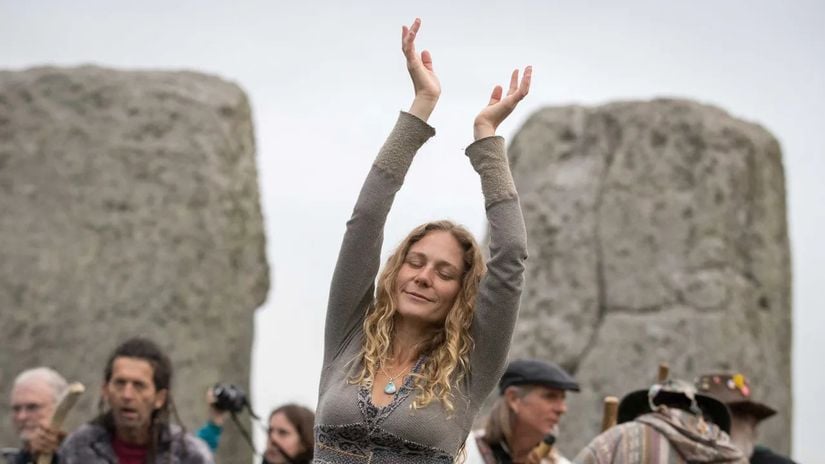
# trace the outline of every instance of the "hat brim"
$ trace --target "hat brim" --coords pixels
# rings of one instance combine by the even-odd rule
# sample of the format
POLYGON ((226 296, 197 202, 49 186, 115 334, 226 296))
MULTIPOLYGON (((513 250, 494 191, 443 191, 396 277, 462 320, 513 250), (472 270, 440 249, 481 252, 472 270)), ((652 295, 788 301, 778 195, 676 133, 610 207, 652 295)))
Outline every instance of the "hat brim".
POLYGON ((555 388, 561 390, 568 391, 579 392, 580 390, 578 383, 574 382, 546 382, 542 383, 539 383, 539 385, 548 386, 546 387, 555 388))
POLYGON ((502 382, 499 386, 499 393, 503 394, 508 387, 513 386, 538 385, 560 390, 567 391, 580 392, 580 388, 577 382, 546 382, 538 381, 516 380, 512 380, 510 381, 502 382))
POLYGON ((776 410, 765 404, 752 401, 742 401, 738 402, 729 402, 727 405, 733 414, 751 415, 755 417, 758 422, 766 419, 776 414, 776 410))
MULTIPOLYGON (((637 390, 623 397, 619 404, 617 414, 617 423, 623 423, 628 422, 643 414, 651 412, 648 396, 649 390, 637 390)), ((709 396, 696 393, 695 398, 699 407, 710 420, 726 433, 730 433, 731 419, 728 407, 723 403, 709 396)), ((690 401, 683 395, 678 393, 662 391, 656 395, 655 401, 656 405, 663 404, 684 408, 690 401)))

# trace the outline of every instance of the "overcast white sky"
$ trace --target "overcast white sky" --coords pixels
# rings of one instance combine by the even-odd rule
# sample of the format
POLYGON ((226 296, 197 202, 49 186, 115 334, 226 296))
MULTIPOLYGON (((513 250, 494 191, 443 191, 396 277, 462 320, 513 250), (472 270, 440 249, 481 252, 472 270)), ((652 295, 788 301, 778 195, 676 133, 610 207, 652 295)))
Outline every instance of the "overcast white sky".
POLYGON ((794 457, 803 462, 822 462, 820 441, 825 375, 819 355, 823 350, 825 241, 820 236, 825 230, 825 117, 825 1, 714 1, 670 2, 633 0, 592 2, 567 0, 365 2, 183 1, 114 1, 0 0, 0 69, 16 69, 45 64, 65 65, 96 64, 121 68, 190 69, 216 74, 240 84, 249 94, 255 114, 262 195, 273 283, 268 301, 257 315, 256 347, 253 356, 253 393, 259 413, 288 400, 315 405, 327 288, 344 226, 366 171, 400 109, 407 107, 412 95, 399 49, 400 26, 419 15, 424 22, 418 45, 431 49, 443 89, 442 99, 431 120, 439 134, 424 147, 398 200, 388 223, 386 249, 395 245, 412 226, 433 218, 448 217, 468 225, 479 237, 484 231, 484 217, 477 179, 462 152, 471 139, 471 120, 495 83, 504 83, 512 68, 533 63, 535 70, 532 93, 500 131, 509 138, 531 112, 543 106, 573 103, 598 104, 621 99, 647 99, 659 96, 687 97, 720 106, 737 116, 760 123, 780 139, 785 157, 794 275, 794 457))

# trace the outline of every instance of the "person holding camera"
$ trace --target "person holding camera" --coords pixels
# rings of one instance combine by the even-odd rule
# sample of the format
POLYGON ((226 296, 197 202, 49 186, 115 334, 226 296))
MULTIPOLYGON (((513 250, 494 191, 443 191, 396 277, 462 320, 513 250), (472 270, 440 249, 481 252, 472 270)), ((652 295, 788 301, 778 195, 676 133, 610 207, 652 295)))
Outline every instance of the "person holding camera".
MULTIPOLYGON (((196 436, 206 442, 213 454, 217 451, 225 422, 227 417, 232 409, 232 403, 226 399, 226 394, 222 392, 224 387, 219 384, 207 390, 206 399, 208 407, 208 417, 206 423, 197 431, 196 436), (214 394, 218 389, 218 395, 214 394)), ((236 410, 236 412, 241 411, 242 407, 236 410)))
MULTIPOLYGON (((313 426, 314 422, 314 413, 308 408, 294 404, 285 404, 272 411, 268 419, 266 448, 262 460, 262 464, 307 464, 312 461, 314 444, 313 426)), ((209 410, 207 423, 197 432, 197 436, 208 444, 213 453, 218 449, 224 424, 228 415, 240 413, 246 407, 252 413, 244 391, 235 385, 227 384, 217 384, 208 390, 206 398, 209 410)))
POLYGON ((471 233, 450 221, 436 221, 417 227, 401 243, 378 276, 384 225, 396 194, 418 149, 435 133, 427 121, 441 93, 430 52, 416 53, 414 42, 422 22, 417 18, 410 27, 402 27, 402 48, 416 95, 408 112, 402 112, 366 178, 346 230, 331 285, 325 330, 325 348, 315 435, 315 459, 319 462, 353 463, 374 462, 452 463, 463 445, 479 408, 503 372, 518 308, 527 253, 525 227, 515 186, 509 169, 504 139, 495 135, 496 128, 529 92, 532 70, 527 66, 520 81, 518 70, 513 71, 506 96, 500 86, 495 87, 486 107, 476 116, 473 127, 475 141, 465 151, 480 178, 490 230, 490 258, 486 273, 481 250, 471 233))

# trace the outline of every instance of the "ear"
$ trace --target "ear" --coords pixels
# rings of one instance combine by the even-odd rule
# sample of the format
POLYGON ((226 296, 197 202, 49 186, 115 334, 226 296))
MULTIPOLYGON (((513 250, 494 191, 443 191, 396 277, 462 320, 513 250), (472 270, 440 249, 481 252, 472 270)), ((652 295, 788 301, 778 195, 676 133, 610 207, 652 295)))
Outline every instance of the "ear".
POLYGON ((168 389, 163 389, 156 392, 156 396, 154 402, 154 409, 157 410, 162 408, 167 401, 168 395, 168 389))
POLYGON ((504 399, 510 410, 517 414, 520 406, 521 401, 519 396, 519 392, 517 388, 511 386, 506 389, 504 393, 504 399))
POLYGON ((109 397, 107 387, 108 383, 104 380, 101 386, 100 397, 108 404, 109 397))

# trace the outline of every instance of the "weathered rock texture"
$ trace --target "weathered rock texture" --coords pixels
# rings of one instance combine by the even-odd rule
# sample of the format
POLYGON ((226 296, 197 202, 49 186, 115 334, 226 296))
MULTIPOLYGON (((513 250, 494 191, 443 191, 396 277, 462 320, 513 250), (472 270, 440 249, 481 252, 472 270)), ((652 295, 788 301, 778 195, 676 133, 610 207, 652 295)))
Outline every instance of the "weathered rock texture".
MULTIPOLYGON (((15 373, 35 365, 53 365, 69 379, 82 381, 90 390, 71 416, 74 425, 94 415, 105 359, 118 342, 132 335, 148 335, 168 350, 175 366, 174 398, 186 426, 196 430, 206 420, 205 390, 219 379, 248 387, 254 311, 264 300, 269 284, 257 182, 252 121, 247 97, 239 87, 214 77, 188 72, 124 72, 91 67, 71 69, 41 68, 18 72, 0 72, 0 382, 2 394, 0 441, 13 445, 6 400, 15 373)), ((225 462, 249 462, 250 454, 230 423, 220 454, 225 462)))
POLYGON ((510 357, 531 356, 556 360, 573 372, 582 384, 582 393, 569 395, 569 414, 564 418, 559 444, 569 454, 574 454, 599 431, 602 397, 647 387, 655 381, 658 362, 667 361, 674 376, 691 380, 699 373, 713 369, 737 369, 749 374, 756 396, 782 411, 761 426, 762 441, 784 452, 789 450, 791 415, 791 277, 781 154, 777 141, 760 126, 733 118, 717 108, 677 99, 612 104, 595 108, 575 107, 545 108, 532 116, 514 139, 509 152, 526 219, 530 249, 526 288, 510 357))

